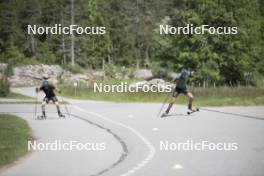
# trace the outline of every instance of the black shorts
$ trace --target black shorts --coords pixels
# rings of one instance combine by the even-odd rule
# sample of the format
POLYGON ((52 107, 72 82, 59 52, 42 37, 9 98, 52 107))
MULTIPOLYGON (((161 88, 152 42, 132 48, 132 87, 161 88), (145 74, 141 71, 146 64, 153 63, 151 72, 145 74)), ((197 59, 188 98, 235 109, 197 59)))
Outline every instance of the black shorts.
POLYGON ((175 97, 180 94, 182 93, 186 95, 188 92, 188 90, 187 89, 183 89, 178 87, 175 87, 175 89, 173 93, 173 97, 175 97))
POLYGON ((54 97, 44 97, 43 101, 46 101, 44 102, 49 103, 49 101, 52 101, 53 103, 58 102, 58 100, 56 96, 52 96, 54 97))

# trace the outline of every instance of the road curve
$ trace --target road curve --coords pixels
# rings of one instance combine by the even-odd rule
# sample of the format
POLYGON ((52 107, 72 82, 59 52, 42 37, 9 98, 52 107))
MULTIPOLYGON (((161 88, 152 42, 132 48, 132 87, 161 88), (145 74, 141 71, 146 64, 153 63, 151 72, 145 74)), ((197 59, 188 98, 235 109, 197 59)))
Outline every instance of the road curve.
MULTIPOLYGON (((30 124, 39 140, 60 138, 64 140, 70 140, 75 138, 82 141, 104 141, 107 146, 107 150, 98 152, 55 152, 51 153, 45 152, 33 152, 4 171, 0 175, 11 175, 15 173, 22 175, 90 175, 97 174, 107 176, 127 175, 146 176, 159 176, 163 175, 170 176, 180 175, 181 176, 211 175, 242 176, 240 175, 262 176, 264 172, 264 140, 263 136, 264 132, 264 107, 240 107, 204 108, 201 111, 190 116, 186 116, 186 106, 174 106, 172 110, 172 116, 162 119, 156 116, 162 104, 140 103, 118 103, 72 100, 66 99, 71 103, 67 106, 70 112, 79 118, 72 117, 65 120, 61 120, 57 119, 55 114, 51 113, 48 120, 42 121, 33 120, 33 114, 17 113, 20 116, 28 120, 30 124), (237 143, 237 150, 222 151, 218 150, 211 151, 207 150, 203 151, 191 150, 165 150, 161 147, 161 143, 167 143, 173 146, 176 143, 183 143, 187 141, 191 141, 195 143, 203 141, 208 141, 212 143, 237 143), (122 162, 115 163, 121 159, 122 157, 122 162), (101 126, 106 129, 100 129, 101 126), (122 142, 118 141, 120 138, 122 142)), ((34 111, 34 105, 0 105, 0 111, 34 111)), ((32 95, 32 88, 21 88, 16 90, 23 94, 32 95)), ((54 106, 49 106, 48 112, 55 112, 54 106)), ((65 106, 62 106, 63 111, 66 112, 65 106)))

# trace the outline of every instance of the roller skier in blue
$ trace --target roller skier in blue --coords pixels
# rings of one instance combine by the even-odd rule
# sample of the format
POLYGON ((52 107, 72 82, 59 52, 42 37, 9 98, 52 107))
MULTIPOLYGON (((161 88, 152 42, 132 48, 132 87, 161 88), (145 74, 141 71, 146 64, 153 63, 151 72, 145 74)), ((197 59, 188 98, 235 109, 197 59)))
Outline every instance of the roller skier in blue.
POLYGON ((166 117, 169 113, 173 105, 176 101, 177 97, 181 94, 182 94, 186 95, 189 99, 188 110, 187 114, 189 115, 192 113, 199 111, 199 109, 197 108, 193 108, 192 104, 194 99, 194 98, 193 94, 189 91, 188 91, 187 87, 187 83, 188 77, 194 74, 195 73, 194 71, 190 72, 186 69, 183 68, 181 71, 179 76, 177 76, 174 80, 174 84, 175 82, 176 86, 173 92, 171 101, 168 106, 166 110, 162 115, 161 117, 166 117))

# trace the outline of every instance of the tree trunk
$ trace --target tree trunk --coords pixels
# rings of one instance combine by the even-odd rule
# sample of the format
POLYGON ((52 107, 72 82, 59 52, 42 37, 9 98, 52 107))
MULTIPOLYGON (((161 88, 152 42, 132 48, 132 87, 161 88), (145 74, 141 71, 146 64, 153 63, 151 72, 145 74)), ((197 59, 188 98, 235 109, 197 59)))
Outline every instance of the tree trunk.
POLYGON ((31 50, 32 58, 36 59, 36 55, 35 44, 35 40, 33 35, 31 32, 30 36, 31 50))
POLYGON ((62 43, 63 57, 63 62, 62 60, 63 64, 67 64, 66 56, 65 52, 66 54, 65 45, 65 38, 63 33, 62 36, 62 43))
MULTIPOLYGON (((65 41, 65 37, 63 33, 62 36, 62 49, 63 55, 62 64, 67 64, 66 56, 65 41)), ((64 25, 64 15, 62 11, 61 13, 61 23, 63 27, 64 25)))
POLYGON ((105 60, 106 59, 102 58, 102 70, 105 71, 105 60))
MULTIPOLYGON (((74 34, 71 34, 71 65, 74 66, 75 64, 75 55, 74 51, 75 47, 75 43, 74 41, 75 37, 74 34)), ((74 0, 71 0, 71 23, 73 26, 74 22, 74 0)))
POLYGON ((140 67, 140 61, 137 57, 136 64, 136 69, 139 69, 140 67))
POLYGON ((145 50, 145 66, 148 68, 150 66, 149 53, 149 47, 147 46, 145 50))

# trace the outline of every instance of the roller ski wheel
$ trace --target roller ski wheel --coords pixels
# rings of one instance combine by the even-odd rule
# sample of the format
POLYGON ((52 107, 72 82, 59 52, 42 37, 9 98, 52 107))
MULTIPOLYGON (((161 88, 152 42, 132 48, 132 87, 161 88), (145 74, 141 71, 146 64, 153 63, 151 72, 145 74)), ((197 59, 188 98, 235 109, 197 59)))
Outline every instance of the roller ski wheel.
POLYGON ((168 113, 164 113, 159 117, 164 118, 168 116, 168 113))
POLYGON ((47 116, 42 115, 40 115, 38 116, 37 117, 38 120, 43 120, 47 118, 47 116))
POLYGON ((59 118, 65 118, 67 117, 63 114, 59 114, 59 118))
POLYGON ((196 109, 189 109, 187 112, 188 115, 192 114, 196 112, 199 112, 199 108, 194 108, 196 109))

